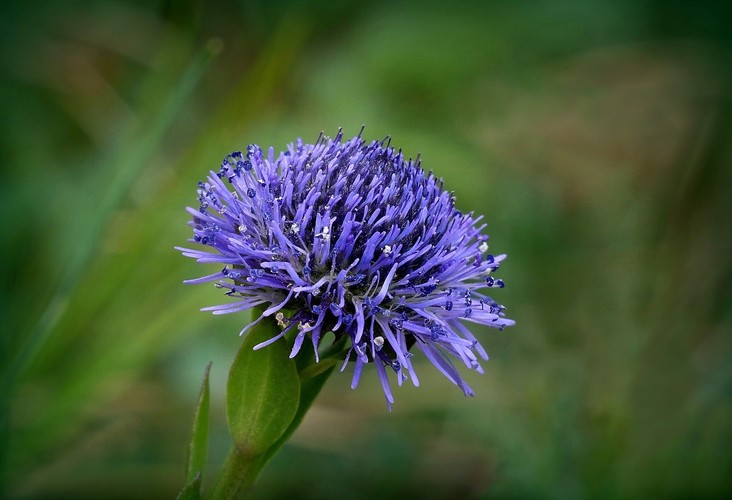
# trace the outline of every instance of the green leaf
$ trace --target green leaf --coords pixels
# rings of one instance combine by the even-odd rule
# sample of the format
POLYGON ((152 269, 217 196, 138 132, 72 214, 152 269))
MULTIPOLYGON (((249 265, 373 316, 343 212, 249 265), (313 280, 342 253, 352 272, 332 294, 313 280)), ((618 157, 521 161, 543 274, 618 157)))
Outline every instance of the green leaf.
MULTIPOLYGON (((312 364, 299 371, 299 376, 302 383, 310 379, 318 376, 327 371, 329 375, 339 360, 328 358, 312 364)), ((303 389, 301 386, 301 393, 303 389)), ((301 401, 302 399, 302 393, 301 395, 301 401)))
MULTIPOLYGON (((261 470, 296 430, 329 376, 335 367, 335 358, 330 356, 329 350, 319 364, 315 362, 314 351, 307 349, 302 350, 295 361, 289 357, 292 343, 285 340, 278 341, 259 351, 252 351, 253 346, 276 335, 280 331, 272 320, 266 319, 254 329, 243 343, 231 369, 227 386, 227 412, 230 430, 236 444, 224 463, 211 494, 215 499, 233 499, 243 490, 248 490, 253 486, 261 470)), ((335 342, 332 351, 337 354, 342 350, 343 342, 335 342)))
POLYGON ((201 387, 195 412, 191 440, 189 445, 187 462, 186 467, 186 480, 190 482, 194 481, 198 476, 200 484, 200 477, 204 470, 206 465, 208 445, 209 409, 210 402, 209 385, 209 374, 212 363, 209 363, 205 370, 203 382, 201 387))
POLYGON ((200 490, 201 484, 201 475, 199 472, 181 491, 178 496, 176 500, 200 500, 201 498, 200 490))
POLYGON ((279 333, 279 329, 273 319, 265 318, 249 334, 242 344, 230 370, 227 385, 227 415, 230 432, 237 450, 244 457, 255 457, 263 455, 280 439, 290 426, 297 412, 300 401, 300 381, 294 360, 290 358, 287 342, 280 340, 260 350, 254 351, 253 347, 259 343, 271 338, 279 333))
POLYGON ((331 363, 327 360, 323 360, 317 365, 327 365, 327 367, 314 376, 307 376, 301 379, 300 400, 296 414, 288 428, 278 441, 271 447, 268 453, 270 459, 287 441, 299 426, 317 396, 335 368, 335 360, 331 363))
POLYGON ((332 373, 338 361, 342 359, 342 355, 346 352, 344 348, 346 338, 341 338, 322 353, 320 361, 316 363, 314 353, 308 350, 301 350, 297 357, 296 364, 300 381, 300 399, 296 415, 283 435, 269 450, 268 457, 272 457, 291 436, 299 426, 317 396, 332 373))

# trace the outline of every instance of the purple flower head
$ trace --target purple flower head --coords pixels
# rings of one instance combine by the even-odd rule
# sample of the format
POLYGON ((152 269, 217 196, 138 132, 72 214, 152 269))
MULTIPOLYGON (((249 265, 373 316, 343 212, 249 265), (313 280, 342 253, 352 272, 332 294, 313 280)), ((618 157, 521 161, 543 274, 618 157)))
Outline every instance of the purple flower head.
POLYGON ((213 282, 233 299, 227 304, 205 308, 216 314, 232 313, 264 305, 264 313, 241 332, 268 318, 281 326, 279 334, 255 347, 261 349, 292 331, 295 339, 290 357, 296 356, 308 337, 317 357, 320 338, 327 332, 350 337, 350 347, 342 369, 354 362, 352 388, 357 387, 364 366, 373 364, 379 377, 389 406, 393 399, 387 371, 394 370, 399 386, 407 377, 416 385, 420 384, 411 359, 414 352, 420 352, 467 395, 474 395, 453 364, 452 357, 461 360, 467 367, 482 372, 477 356, 487 359, 487 355, 465 324, 472 322, 500 329, 515 323, 504 317, 504 308, 483 292, 486 288, 503 288, 503 281, 492 276, 506 255, 490 256, 481 218, 456 210, 453 196, 442 189, 442 181, 421 169, 419 160, 413 161, 383 142, 366 143, 359 135, 343 143, 341 131, 333 140, 321 135, 315 144, 304 144, 300 139, 277 157, 271 147, 267 153, 252 144, 245 153, 236 151, 225 158, 218 172, 211 172, 207 182, 199 182, 199 208, 189 208, 195 235, 191 241, 208 247, 202 250, 178 249, 199 262, 224 265, 218 272, 187 283, 213 282))

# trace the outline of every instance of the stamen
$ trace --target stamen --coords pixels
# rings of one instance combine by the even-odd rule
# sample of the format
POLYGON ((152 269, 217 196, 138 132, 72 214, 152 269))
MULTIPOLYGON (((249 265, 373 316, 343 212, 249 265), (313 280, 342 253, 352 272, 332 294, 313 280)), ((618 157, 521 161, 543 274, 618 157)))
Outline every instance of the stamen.
POLYGON ((382 348, 384 344, 384 339, 382 336, 378 336, 373 339, 373 343, 375 347, 376 351, 381 351, 382 348))
POLYGON ((275 317, 277 323, 280 328, 286 328, 287 324, 285 321, 285 317, 283 313, 282 312, 278 312, 275 317))

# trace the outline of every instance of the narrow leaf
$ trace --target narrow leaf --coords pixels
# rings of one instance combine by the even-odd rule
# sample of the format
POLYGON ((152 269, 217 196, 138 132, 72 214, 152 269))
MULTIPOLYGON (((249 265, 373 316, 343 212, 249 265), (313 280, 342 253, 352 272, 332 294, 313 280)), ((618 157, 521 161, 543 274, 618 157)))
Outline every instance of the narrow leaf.
POLYGON ((200 500, 201 498, 200 490, 201 484, 201 476, 199 472, 188 484, 184 487, 176 498, 176 500, 200 500))
POLYGON ((245 457, 261 456, 281 438, 290 425, 297 412, 300 399, 300 382, 294 360, 289 358, 289 348, 284 340, 277 341, 263 349, 254 351, 254 346, 279 334, 279 329, 273 319, 266 318, 249 333, 242 345, 230 370, 227 385, 227 415, 230 432, 239 453, 245 457))
MULTIPOLYGON (((299 376, 301 380, 301 383, 311 378, 316 377, 321 374, 327 371, 330 375, 330 373, 337 363, 339 361, 333 358, 327 358, 329 359, 324 359, 319 362, 311 364, 299 372, 299 376)), ((301 387, 301 392, 303 390, 301 387)))
POLYGON ((301 383, 300 400, 296 415, 291 422, 288 428, 278 441, 272 446, 268 452, 268 457, 273 456, 287 441, 299 426, 310 408, 315 399, 332 373, 335 367, 335 362, 328 367, 314 376, 309 376, 301 379, 301 383))
POLYGON ((208 445, 208 430, 210 397, 209 390, 209 374, 212 363, 209 363, 205 370, 203 382, 201 387, 195 412, 191 440, 189 445, 187 462, 186 467, 186 480, 191 482, 198 477, 200 483, 200 477, 203 473, 206 465, 208 445))
POLYGON ((299 426, 319 393, 334 370, 337 360, 341 359, 344 352, 345 339, 342 338, 322 353, 320 362, 316 362, 313 351, 307 349, 299 354, 296 361, 296 365, 300 382, 300 399, 297 412, 290 425, 280 439, 272 446, 268 452, 269 457, 273 456, 291 436, 299 426))

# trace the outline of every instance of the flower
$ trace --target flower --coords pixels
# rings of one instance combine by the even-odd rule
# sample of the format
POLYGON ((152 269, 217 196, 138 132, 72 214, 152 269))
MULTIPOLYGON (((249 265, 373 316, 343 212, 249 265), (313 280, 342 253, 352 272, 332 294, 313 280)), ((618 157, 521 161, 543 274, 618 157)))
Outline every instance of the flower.
POLYGON ((327 332, 350 337, 350 347, 341 371, 354 362, 352 388, 358 385, 364 366, 374 364, 389 407, 394 402, 386 367, 394 371, 399 385, 407 378, 420 385, 411 359, 414 351, 420 351, 441 372, 467 395, 474 394, 453 364, 451 357, 482 373, 478 358, 488 359, 485 351, 464 323, 477 323, 501 330, 515 322, 504 317, 504 308, 479 290, 504 287, 503 281, 492 276, 506 255, 490 256, 482 219, 455 209, 453 195, 443 190, 441 180, 421 169, 420 160, 407 160, 386 141, 366 143, 359 135, 343 143, 341 130, 333 140, 321 135, 313 145, 298 141, 276 157, 272 147, 265 154, 258 145, 249 145, 246 154, 236 151, 224 158, 219 171, 198 184, 200 208, 187 208, 192 215, 193 242, 207 246, 205 250, 178 249, 199 262, 225 264, 221 271, 186 283, 213 282, 235 301, 203 309, 218 314, 233 313, 260 306, 268 306, 257 319, 243 329, 242 334, 267 317, 276 321, 282 331, 254 348, 263 348, 293 330, 294 342, 290 357, 296 356, 308 336, 317 355, 321 336, 327 332))

